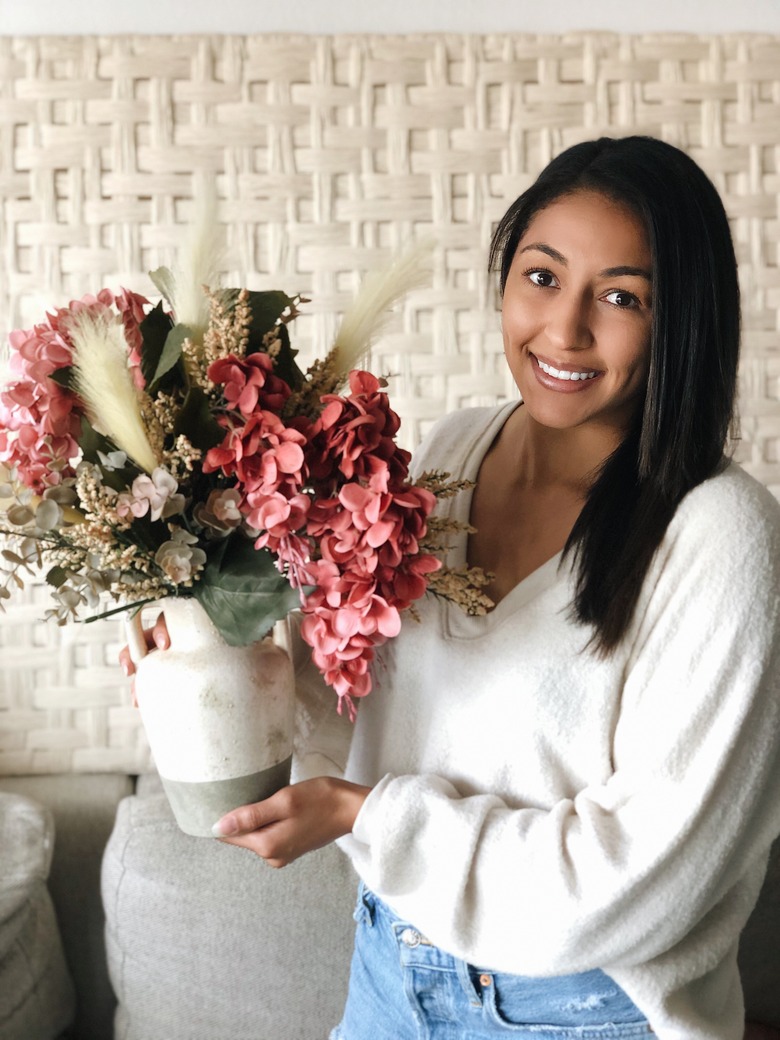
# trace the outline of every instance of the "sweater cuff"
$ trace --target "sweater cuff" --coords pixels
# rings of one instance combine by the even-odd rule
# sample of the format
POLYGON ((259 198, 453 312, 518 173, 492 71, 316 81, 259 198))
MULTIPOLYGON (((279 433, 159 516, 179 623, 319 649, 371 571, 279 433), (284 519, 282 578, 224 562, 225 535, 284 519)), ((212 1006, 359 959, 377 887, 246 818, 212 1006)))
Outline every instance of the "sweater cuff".
POLYGON ((377 823, 381 813, 381 803, 382 793, 395 778, 393 774, 386 774, 373 788, 365 800, 357 816, 352 829, 352 834, 357 841, 370 846, 372 833, 374 833, 377 827, 382 825, 377 823))

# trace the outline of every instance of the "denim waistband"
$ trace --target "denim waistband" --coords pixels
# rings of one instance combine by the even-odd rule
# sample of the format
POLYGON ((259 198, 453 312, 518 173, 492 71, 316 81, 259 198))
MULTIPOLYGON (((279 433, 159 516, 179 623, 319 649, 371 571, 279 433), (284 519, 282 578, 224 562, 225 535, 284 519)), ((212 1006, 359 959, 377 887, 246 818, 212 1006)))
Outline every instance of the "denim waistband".
POLYGON ((448 972, 473 1008, 485 1006, 497 1023, 512 1031, 518 1030, 520 1022, 529 1035, 557 1036, 639 1038, 653 1033, 645 1016, 618 985, 603 971, 597 968, 580 973, 555 976, 524 976, 497 971, 491 967, 466 962, 437 946, 413 923, 402 918, 361 882, 355 915, 357 920, 375 927, 394 947, 402 970, 427 974, 429 978, 448 972))

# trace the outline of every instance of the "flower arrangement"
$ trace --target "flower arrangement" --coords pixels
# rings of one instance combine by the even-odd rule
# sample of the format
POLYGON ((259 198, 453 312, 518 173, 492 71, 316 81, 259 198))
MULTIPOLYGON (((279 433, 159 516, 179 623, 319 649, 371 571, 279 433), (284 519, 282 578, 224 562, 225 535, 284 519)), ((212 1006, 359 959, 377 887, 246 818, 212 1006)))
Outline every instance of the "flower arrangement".
POLYGON ((453 494, 462 486, 438 472, 409 480, 409 454, 395 443, 399 424, 380 379, 355 367, 392 303, 418 278, 414 256, 367 283, 326 356, 304 373, 296 363, 288 329, 305 300, 284 293, 202 288, 195 274, 182 282, 163 267, 150 276, 164 299, 155 305, 135 292, 103 290, 49 314, 33 328, 10 333, 12 381, 0 392, 0 495, 6 518, 0 604, 42 565, 55 603, 47 615, 62 624, 110 598, 121 604, 98 618, 168 596, 195 596, 229 644, 245 644, 263 637, 277 620, 298 607, 303 613, 301 630, 318 668, 354 719, 355 700, 371 691, 370 666, 376 647, 399 632, 401 614, 426 592, 447 596, 474 614, 491 605, 482 592, 487 579, 479 570, 446 571, 440 558, 453 525, 431 515, 437 498, 453 494))

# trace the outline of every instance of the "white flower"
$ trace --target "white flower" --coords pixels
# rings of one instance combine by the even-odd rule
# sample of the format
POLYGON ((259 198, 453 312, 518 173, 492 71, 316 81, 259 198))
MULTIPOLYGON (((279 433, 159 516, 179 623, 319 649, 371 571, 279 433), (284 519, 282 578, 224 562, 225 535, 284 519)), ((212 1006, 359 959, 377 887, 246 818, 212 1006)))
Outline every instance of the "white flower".
POLYGON ((205 551, 197 547, 198 538, 183 530, 178 530, 173 533, 171 540, 162 544, 155 555, 155 561, 174 584, 183 584, 191 581, 195 575, 201 570, 207 559, 205 551))
POLYGON ((86 604, 86 598, 77 590, 66 582, 57 589, 52 591, 52 597, 58 605, 56 608, 47 610, 45 614, 45 619, 55 619, 59 625, 64 625, 70 619, 77 620, 77 612, 80 607, 86 604))
POLYGON ((136 517, 140 517, 151 511, 151 520, 155 521, 182 512, 185 506, 185 495, 177 494, 178 484, 174 477, 161 467, 156 467, 150 476, 143 474, 134 479, 130 492, 119 494, 117 502, 117 512, 119 516, 125 516, 129 513, 136 517))
POLYGON ((215 490, 210 493, 206 504, 200 503, 196 505, 193 512, 196 520, 204 527, 221 537, 225 536, 232 530, 240 525, 243 519, 238 507, 242 497, 240 492, 234 488, 229 489, 215 490))
POLYGON ((108 453, 104 453, 98 450, 97 454, 103 469, 109 472, 123 469, 127 463, 128 457, 124 451, 113 451, 108 453))
POLYGON ((84 596, 90 608, 94 609, 98 607, 101 594, 109 591, 111 584, 119 578, 119 572, 115 570, 101 570, 95 567, 90 567, 81 578, 79 589, 84 596))

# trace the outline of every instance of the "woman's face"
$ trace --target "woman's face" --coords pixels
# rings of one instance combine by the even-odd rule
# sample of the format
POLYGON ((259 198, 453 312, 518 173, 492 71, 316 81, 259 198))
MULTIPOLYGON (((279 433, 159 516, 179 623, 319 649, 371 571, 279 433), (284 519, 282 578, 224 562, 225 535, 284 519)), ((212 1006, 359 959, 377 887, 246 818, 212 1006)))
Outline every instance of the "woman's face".
POLYGON ((584 190, 558 199, 536 214, 518 244, 504 290, 502 316, 504 347, 508 363, 528 411, 539 424, 559 430, 599 424, 607 434, 622 436, 642 398, 646 384, 650 351, 652 272, 651 249, 644 223, 631 209, 600 194, 584 190))

